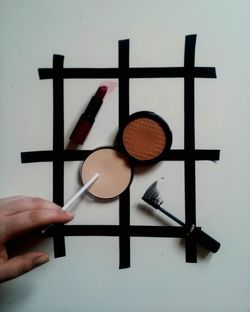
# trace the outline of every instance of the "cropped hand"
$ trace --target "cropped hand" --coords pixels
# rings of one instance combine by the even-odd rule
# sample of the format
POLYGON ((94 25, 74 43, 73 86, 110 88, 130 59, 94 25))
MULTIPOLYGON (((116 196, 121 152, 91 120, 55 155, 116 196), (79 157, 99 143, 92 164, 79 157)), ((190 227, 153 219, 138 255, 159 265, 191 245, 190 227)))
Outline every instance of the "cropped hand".
POLYGON ((9 241, 35 229, 40 228, 46 228, 48 225, 56 223, 66 223, 72 220, 74 216, 73 214, 62 211, 61 207, 49 201, 37 198, 19 196, 1 199, 0 200, 0 282, 2 282, 14 278, 23 274, 48 261, 49 259, 48 255, 43 252, 30 252, 22 255, 9 258, 6 245, 9 241))

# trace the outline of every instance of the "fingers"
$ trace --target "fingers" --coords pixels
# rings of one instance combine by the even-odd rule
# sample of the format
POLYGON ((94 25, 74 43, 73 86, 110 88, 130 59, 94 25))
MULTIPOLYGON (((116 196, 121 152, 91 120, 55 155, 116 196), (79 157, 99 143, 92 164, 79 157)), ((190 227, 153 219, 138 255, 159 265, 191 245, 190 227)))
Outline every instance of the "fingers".
POLYGON ((0 217, 0 230, 1 234, 0 241, 1 243, 5 243, 10 240, 24 233, 37 228, 44 228, 50 224, 59 223, 66 223, 72 220, 74 216, 72 213, 65 212, 60 209, 48 209, 45 208, 41 209, 36 209, 20 212, 22 213, 15 214, 8 216, 4 216, 0 217))
POLYGON ((8 260, 8 256, 6 248, 4 245, 0 245, 0 265, 8 260))
POLYGON ((32 252, 24 255, 15 257, 11 259, 0 265, 0 282, 3 282, 12 279, 32 270, 33 269, 38 266, 49 261, 48 255, 44 253, 38 252, 32 252))
POLYGON ((49 201, 38 198, 27 197, 23 196, 13 196, 15 197, 3 198, 5 199, 0 199, 0 214, 3 215, 9 216, 10 215, 15 214, 32 209, 39 209, 44 208, 57 210, 61 208, 57 205, 49 201))

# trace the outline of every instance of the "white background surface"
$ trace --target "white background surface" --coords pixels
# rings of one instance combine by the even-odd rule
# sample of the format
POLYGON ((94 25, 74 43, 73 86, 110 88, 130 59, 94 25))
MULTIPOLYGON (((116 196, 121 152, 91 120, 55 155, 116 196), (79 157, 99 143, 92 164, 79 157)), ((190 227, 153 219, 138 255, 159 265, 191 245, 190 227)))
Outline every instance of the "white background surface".
MULTIPOLYGON (((138 311, 250 312, 250 244, 249 180, 250 176, 249 154, 250 128, 249 124, 250 102, 249 90, 250 78, 249 54, 250 50, 249 29, 250 1, 162 1, 122 1, 72 0, 68 1, 0 0, 0 122, 0 197, 22 194, 52 199, 52 167, 50 163, 21 164, 19 152, 33 150, 46 150, 52 148, 52 80, 39 80, 37 68, 51 67, 53 53, 65 55, 64 67, 116 67, 118 59, 118 40, 130 38, 130 66, 140 67, 173 66, 183 66, 185 35, 197 33, 196 56, 196 66, 216 66, 217 79, 196 79, 196 148, 221 149, 220 162, 197 162, 197 224, 223 244, 218 253, 198 258, 198 264, 185 263, 185 250, 176 238, 131 238, 131 269, 119 270, 119 249, 118 238, 108 237, 66 237, 66 257, 54 260, 52 240, 47 239, 34 249, 47 251, 52 256, 49 263, 15 280, 0 285, 0 308, 1 312, 80 311, 138 311)), ((183 79, 130 80, 130 111, 153 110, 168 121, 174 136, 173 149, 183 148, 183 79)), ((135 177, 131 189, 131 224, 162 225, 156 217, 144 214, 138 207, 141 195, 152 182, 162 176, 166 178, 166 200, 180 218, 184 218, 183 177, 183 162, 164 162, 146 174, 135 177)), ((84 106, 103 80, 65 80, 65 143, 84 106)), ((118 89, 107 97, 83 148, 89 149, 111 144, 117 131, 118 89)), ((78 204, 76 216, 71 224, 118 224, 118 201, 102 204, 91 201, 86 197, 78 204)), ((65 200, 79 188, 77 175, 81 162, 66 162, 65 167, 65 200)))

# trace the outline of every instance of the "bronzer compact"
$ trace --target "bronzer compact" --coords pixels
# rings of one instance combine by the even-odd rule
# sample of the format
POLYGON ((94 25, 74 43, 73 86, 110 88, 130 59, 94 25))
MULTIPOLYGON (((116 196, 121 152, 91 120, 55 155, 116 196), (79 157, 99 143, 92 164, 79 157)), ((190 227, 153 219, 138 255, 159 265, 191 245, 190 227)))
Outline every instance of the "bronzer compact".
POLYGON ((122 152, 127 156, 131 163, 136 164, 152 164, 157 162, 161 160, 164 156, 170 149, 172 144, 172 134, 167 123, 158 115, 152 112, 146 111, 143 111, 132 114, 128 119, 127 122, 123 128, 119 130, 118 139, 118 144, 122 152))
POLYGON ((142 164, 144 165, 153 164, 163 159, 172 146, 172 133, 166 121, 156 114, 148 111, 142 111, 131 114, 118 133, 116 143, 114 147, 105 147, 94 150, 85 160, 81 169, 81 176, 84 184, 97 172, 100 175, 96 182, 88 189, 89 193, 101 199, 109 199, 117 197, 128 188, 132 181, 133 175, 133 166, 142 164))

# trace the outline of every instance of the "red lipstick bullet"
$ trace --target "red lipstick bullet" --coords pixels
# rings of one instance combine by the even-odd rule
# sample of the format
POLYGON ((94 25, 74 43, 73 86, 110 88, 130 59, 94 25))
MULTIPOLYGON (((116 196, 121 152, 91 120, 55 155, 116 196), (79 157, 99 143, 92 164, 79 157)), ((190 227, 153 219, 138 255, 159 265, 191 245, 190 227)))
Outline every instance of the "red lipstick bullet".
POLYGON ((105 86, 100 86, 96 92, 96 93, 91 99, 86 109, 79 119, 70 137, 70 141, 75 144, 82 145, 86 138, 95 120, 95 118, 103 102, 103 99, 106 93, 108 88, 105 86))

